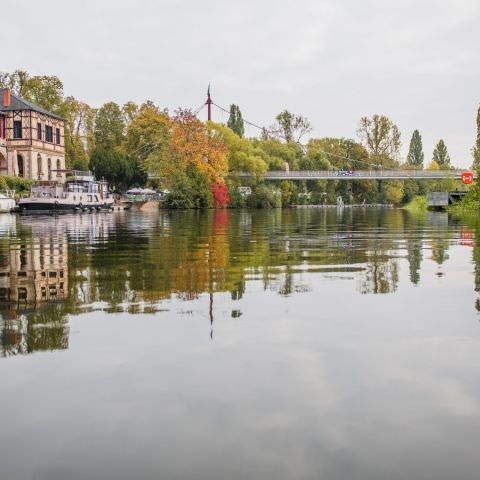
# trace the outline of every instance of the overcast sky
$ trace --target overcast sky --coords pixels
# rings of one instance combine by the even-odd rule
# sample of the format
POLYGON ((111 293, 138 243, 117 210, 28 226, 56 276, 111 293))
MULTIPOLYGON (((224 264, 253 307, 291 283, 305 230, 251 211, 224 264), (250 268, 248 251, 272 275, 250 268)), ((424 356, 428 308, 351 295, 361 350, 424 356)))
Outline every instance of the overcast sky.
MULTIPOLYGON (((178 106, 196 108, 202 104, 210 82, 214 101, 226 107, 231 103, 239 104, 244 117, 260 125, 269 125, 283 108, 306 116, 314 126, 313 135, 355 138, 359 117, 376 113, 387 115, 400 127, 405 156, 413 129, 418 128, 422 134, 426 159, 430 159, 434 145, 441 137, 445 140, 454 164, 463 168, 471 164, 471 150, 475 137, 475 118, 480 99, 480 0, 244 0, 240 1, 218 0, 84 0, 80 2, 24 0, 2 5, 0 70, 24 69, 33 74, 58 75, 64 82, 65 92, 96 106, 111 100, 118 102, 151 100, 172 110, 178 106)), ((216 120, 227 120, 215 111, 216 120)))

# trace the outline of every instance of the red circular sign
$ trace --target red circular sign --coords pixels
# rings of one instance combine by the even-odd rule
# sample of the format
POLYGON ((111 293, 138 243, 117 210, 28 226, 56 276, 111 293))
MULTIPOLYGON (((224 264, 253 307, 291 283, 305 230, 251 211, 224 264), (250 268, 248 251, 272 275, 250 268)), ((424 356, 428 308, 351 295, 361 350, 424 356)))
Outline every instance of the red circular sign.
POLYGON ((471 172, 463 172, 461 175, 461 179, 464 184, 468 185, 473 183, 473 173, 471 172))

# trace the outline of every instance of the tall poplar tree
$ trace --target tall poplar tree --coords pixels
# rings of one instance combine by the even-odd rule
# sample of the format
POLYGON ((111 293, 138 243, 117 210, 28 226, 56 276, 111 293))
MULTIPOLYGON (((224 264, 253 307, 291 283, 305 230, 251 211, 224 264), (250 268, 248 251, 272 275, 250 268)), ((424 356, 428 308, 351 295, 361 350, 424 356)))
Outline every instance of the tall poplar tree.
POLYGON ((423 167, 424 155, 422 143, 422 138, 418 130, 414 130, 410 143, 409 150, 407 157, 407 163, 412 166, 419 167, 423 167))
POLYGON ((472 150, 473 158, 473 167, 478 170, 480 167, 480 108, 479 106, 477 113, 476 123, 477 127, 477 136, 475 144, 472 150))
POLYGON ((240 137, 242 138, 244 134, 244 123, 240 109, 238 105, 232 104, 230 107, 230 114, 229 118, 226 125, 240 137))
POLYGON ((441 170, 446 169, 451 169, 450 161, 450 157, 446 146, 443 140, 444 139, 440 139, 435 148, 433 152, 433 159, 438 165, 441 170))

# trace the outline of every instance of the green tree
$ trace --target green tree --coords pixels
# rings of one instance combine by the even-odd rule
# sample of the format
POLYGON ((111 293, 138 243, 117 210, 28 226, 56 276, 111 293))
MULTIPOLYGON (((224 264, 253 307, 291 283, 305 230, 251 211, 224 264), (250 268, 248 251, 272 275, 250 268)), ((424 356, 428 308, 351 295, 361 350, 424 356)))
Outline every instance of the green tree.
POLYGON ((4 72, 0 72, 0 88, 4 89, 5 88, 9 89, 13 94, 18 96, 23 97, 24 92, 24 88, 28 79, 30 78, 29 74, 25 71, 21 70, 16 70, 12 73, 4 72))
POLYGON ((418 130, 414 130, 410 143, 409 150, 407 157, 407 164, 411 166, 418 167, 423 167, 424 156, 422 142, 422 138, 418 130))
POLYGON ((276 122, 269 130, 269 134, 275 137, 279 137, 288 142, 300 142, 301 138, 312 131, 311 123, 303 116, 294 114, 286 110, 284 110, 276 116, 276 122))
POLYGON ((192 165, 188 165, 184 170, 179 169, 174 172, 170 178, 169 185, 169 192, 164 202, 168 208, 177 209, 206 208, 211 207, 213 203, 213 199, 209 180, 207 176, 192 165))
POLYGON ((450 161, 450 157, 446 146, 442 138, 437 144, 433 152, 432 160, 437 164, 440 170, 451 169, 450 161))
POLYGON ((96 145, 101 149, 110 149, 118 146, 121 144, 124 137, 125 127, 125 120, 121 108, 114 102, 110 102, 105 104, 96 112, 94 130, 96 145))
POLYGON ((169 155, 168 150, 168 142, 171 126, 171 122, 168 114, 164 111, 160 111, 158 107, 149 103, 141 106, 135 116, 128 125, 126 134, 122 149, 129 155, 133 157, 137 157, 147 171, 155 172, 156 168, 155 162, 160 158, 163 161, 167 160, 169 155))
POLYGON ((57 76, 30 76, 27 71, 17 70, 12 73, 4 72, 0 72, 0 88, 8 88, 14 94, 34 103, 39 106, 53 113, 58 113, 63 101, 63 83, 57 76))
POLYGON ((302 147, 300 144, 292 142, 284 143, 277 139, 270 138, 265 140, 260 140, 256 139, 252 141, 254 145, 265 153, 264 160, 266 161, 269 170, 283 170, 285 167, 285 163, 288 163, 290 170, 296 170, 299 168, 299 164, 304 155, 302 147))
POLYGON ((329 159, 330 158, 328 154, 325 139, 310 139, 307 145, 306 153, 299 163, 299 168, 302 170, 332 170, 332 165, 329 159))
POLYGON ((238 105, 232 104, 230 107, 230 114, 229 118, 227 122, 227 126, 233 131, 241 138, 244 136, 244 123, 240 109, 238 105))
POLYGON ((124 104, 122 108, 122 112, 124 116, 125 124, 128 126, 135 119, 139 112, 139 107, 136 103, 132 101, 129 101, 124 104))
POLYGON ((392 167, 397 166, 400 153, 401 141, 401 136, 398 127, 389 119, 386 116, 374 114, 371 118, 366 117, 362 117, 357 130, 357 134, 363 144, 369 153, 371 161, 379 167, 392 167))
POLYGON ((71 96, 65 98, 59 112, 65 120, 65 135, 66 165, 74 169, 84 170, 88 169, 89 157, 90 152, 94 150, 94 136, 93 132, 94 110, 87 104, 78 100, 71 96))
POLYGON ((228 169, 230 173, 237 174, 244 172, 253 175, 257 180, 261 178, 267 169, 266 153, 263 150, 247 139, 241 138, 230 129, 222 125, 210 122, 209 127, 210 131, 213 131, 220 135, 228 150, 227 158, 228 164, 228 169))
POLYGON ((23 87, 22 96, 25 99, 53 113, 58 113, 62 105, 64 96, 63 89, 63 83, 57 76, 35 76, 27 79, 23 87))
POLYGON ((473 166, 476 170, 480 170, 480 106, 477 111, 476 125, 477 127, 477 136, 475 144, 472 150, 473 158, 473 166))
POLYGON ((146 175, 136 159, 130 157, 121 151, 108 148, 101 148, 97 147, 93 153, 90 162, 90 169, 93 171, 96 178, 103 178, 116 187, 116 189, 122 191, 133 185, 143 185, 146 180, 146 175))

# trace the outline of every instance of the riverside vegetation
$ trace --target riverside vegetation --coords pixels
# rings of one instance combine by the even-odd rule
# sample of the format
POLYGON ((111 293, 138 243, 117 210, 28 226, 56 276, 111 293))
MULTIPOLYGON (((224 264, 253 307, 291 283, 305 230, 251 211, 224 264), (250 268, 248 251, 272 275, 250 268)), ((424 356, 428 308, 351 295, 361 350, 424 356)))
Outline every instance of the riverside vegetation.
MULTIPOLYGON (((304 117, 285 110, 277 115, 273 124, 262 130, 259 138, 246 138, 242 114, 238 105, 231 105, 229 118, 226 125, 213 122, 202 122, 189 110, 179 109, 172 113, 148 100, 140 105, 130 101, 121 106, 112 101, 97 108, 64 93, 62 80, 54 76, 32 76, 19 69, 12 73, 0 73, 0 86, 65 118, 66 167, 77 169, 91 169, 98 178, 103 177, 120 193, 131 187, 148 185, 168 191, 165 206, 169 208, 205 208, 216 206, 243 207, 277 207, 305 203, 335 203, 339 195, 347 203, 373 203, 406 204, 419 195, 424 195, 430 190, 448 190, 461 187, 457 181, 447 180, 435 182, 382 180, 358 181, 306 181, 271 184, 262 179, 267 170, 283 170, 288 166, 292 170, 348 170, 393 168, 416 169, 453 169, 445 142, 440 139, 426 167, 421 134, 417 129, 412 134, 406 161, 400 159, 401 134, 394 122, 381 114, 360 118, 356 139, 336 138, 310 138, 304 146, 300 142, 312 129, 310 122, 304 117), (240 184, 250 186, 252 193, 247 197, 242 196, 237 188, 240 184), (251 179, 239 181, 240 172, 250 173, 251 179)), ((473 151, 475 168, 479 166, 480 148, 480 109, 477 118, 477 140, 473 151)), ((464 205, 478 204, 480 196, 473 188, 464 205)), ((15 180, 0 178, 0 187, 15 180)))

